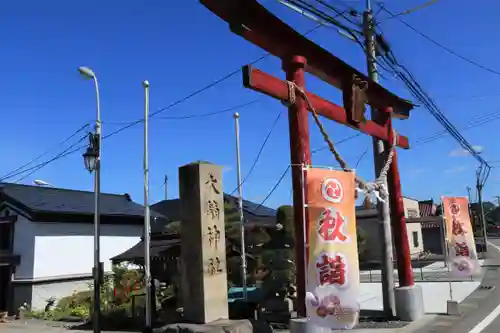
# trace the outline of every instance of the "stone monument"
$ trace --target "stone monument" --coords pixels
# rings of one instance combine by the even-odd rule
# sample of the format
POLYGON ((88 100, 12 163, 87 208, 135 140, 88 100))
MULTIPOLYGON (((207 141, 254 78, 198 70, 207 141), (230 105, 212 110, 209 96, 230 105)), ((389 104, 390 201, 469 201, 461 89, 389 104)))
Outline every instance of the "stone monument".
POLYGON ((182 278, 182 296, 185 320, 192 323, 204 324, 223 319, 228 319, 228 304, 226 264, 226 252, 223 191, 222 182, 222 167, 207 163, 193 163, 180 167, 179 172, 179 181, 181 212, 181 256, 182 278))

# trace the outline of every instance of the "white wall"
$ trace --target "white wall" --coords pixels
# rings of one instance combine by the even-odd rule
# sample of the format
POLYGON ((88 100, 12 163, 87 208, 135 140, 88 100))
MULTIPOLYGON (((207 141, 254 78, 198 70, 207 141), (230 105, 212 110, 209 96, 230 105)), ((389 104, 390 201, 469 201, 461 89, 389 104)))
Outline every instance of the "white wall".
POLYGON ((419 205, 417 200, 411 199, 412 198, 403 197, 403 201, 405 213, 405 217, 408 218, 410 217, 409 210, 412 210, 416 212, 416 216, 412 216, 413 218, 417 218, 420 217, 419 205))
POLYGON ((407 231, 407 235, 410 249, 410 253, 413 255, 423 252, 424 250, 423 238, 421 224, 419 223, 406 223, 407 231), (413 233, 416 232, 417 234, 418 240, 418 244, 419 245, 415 246, 413 238, 413 233))
POLYGON ((34 250, 35 252, 35 229, 31 222, 22 216, 18 215, 14 231, 14 254, 18 254, 21 258, 20 265, 16 267, 15 275, 15 279, 33 279, 33 271, 35 259, 34 250))
MULTIPOLYGON (((21 265, 16 268, 15 279, 33 279, 68 276, 90 275, 93 267, 93 225, 85 223, 68 223, 32 222, 19 215, 16 225, 14 249, 15 253, 21 255, 21 265)), ((142 225, 112 225, 102 224, 101 229, 101 260, 104 264, 104 270, 108 272, 111 268, 110 259, 135 245, 140 239, 142 232, 142 225)))

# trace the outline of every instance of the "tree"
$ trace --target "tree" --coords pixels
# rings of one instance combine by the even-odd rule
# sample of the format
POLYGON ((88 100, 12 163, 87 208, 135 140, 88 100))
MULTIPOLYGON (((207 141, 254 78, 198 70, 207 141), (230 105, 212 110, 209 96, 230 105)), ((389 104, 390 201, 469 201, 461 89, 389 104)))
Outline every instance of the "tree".
POLYGON ((295 227, 294 229, 293 207, 294 206, 288 205, 283 205, 285 206, 280 206, 277 211, 277 217, 276 215, 277 223, 282 226, 286 233, 292 236, 294 235, 295 227))
MULTIPOLYGON (((497 211, 497 207, 491 202, 485 201, 482 206, 483 206, 483 210, 487 225, 496 225, 496 221, 500 221, 500 211, 497 211)), ((475 231, 482 230, 481 220, 479 207, 479 203, 470 203, 471 215, 471 222, 475 231)))

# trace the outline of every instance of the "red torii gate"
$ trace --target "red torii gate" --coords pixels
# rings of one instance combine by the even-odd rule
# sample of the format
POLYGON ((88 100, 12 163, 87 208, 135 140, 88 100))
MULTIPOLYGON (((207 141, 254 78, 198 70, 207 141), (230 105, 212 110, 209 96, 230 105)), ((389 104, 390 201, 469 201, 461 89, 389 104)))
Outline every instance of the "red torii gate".
MULTIPOLYGON (((408 118, 413 105, 409 102, 398 97, 316 44, 304 37, 269 12, 255 0, 199 0, 202 4, 215 14, 228 23, 232 32, 242 37, 282 60, 283 69, 286 73, 286 80, 293 82, 300 88, 305 90, 304 73, 308 72, 343 91, 344 108, 306 91, 307 96, 317 113, 326 118, 348 126, 387 142, 392 142, 393 138, 392 122, 391 117, 408 118), (360 121, 360 112, 364 112, 364 103, 361 108, 353 102, 354 87, 358 81, 367 83, 364 92, 366 103, 381 111, 380 119, 360 121)), ((394 238, 400 287, 408 287, 414 284, 401 189, 396 152, 395 150, 388 178, 391 210, 391 220, 394 238)), ((297 98, 295 103, 289 106, 289 121, 291 160, 292 165, 312 165, 309 141, 308 108, 303 98, 297 98)), ((292 174, 295 227, 297 279, 297 299, 305 300, 305 257, 304 230, 309 223, 303 215, 304 200, 301 168, 293 167, 292 174)), ((246 65, 243 69, 244 86, 283 101, 288 101, 289 95, 287 82, 246 65)), ((410 144, 405 136, 397 135, 396 146, 408 149, 410 144)), ((304 302, 298 302, 298 313, 302 316, 306 315, 304 302)))

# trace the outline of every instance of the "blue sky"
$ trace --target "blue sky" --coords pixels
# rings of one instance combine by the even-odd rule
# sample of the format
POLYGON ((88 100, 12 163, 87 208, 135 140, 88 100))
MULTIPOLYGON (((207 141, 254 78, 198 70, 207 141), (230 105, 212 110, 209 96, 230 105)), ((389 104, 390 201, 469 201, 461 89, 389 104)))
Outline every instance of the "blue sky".
MULTIPOLYGON (((230 32, 227 25, 194 0, 174 1, 35 1, 18 0, 3 3, 0 30, 3 62, 0 101, 4 126, 0 136, 3 143, 2 175, 20 166, 49 148, 56 147, 41 162, 65 148, 56 145, 84 124, 94 119, 95 105, 93 85, 79 77, 76 68, 85 64, 95 71, 100 81, 104 135, 142 116, 143 94, 141 83, 145 78, 151 83, 151 111, 160 109, 261 56, 263 51, 230 32)), ((195 160, 207 160, 225 166, 224 180, 225 190, 230 191, 236 186, 234 127, 231 113, 210 117, 184 120, 160 119, 165 116, 195 115, 225 109, 256 99, 261 101, 240 110, 243 175, 248 171, 266 135, 279 112, 285 111, 281 103, 243 88, 240 75, 235 75, 227 80, 152 119, 150 123, 151 200, 158 201, 164 198, 163 177, 169 175, 168 193, 171 198, 178 194, 177 167, 195 160)), ((399 59, 410 69, 427 92, 434 97, 448 118, 459 128, 466 126, 472 119, 495 112, 500 96, 497 83, 500 77, 473 66, 447 53, 411 31, 396 20, 388 20, 380 25, 399 59)), ((500 8, 500 4, 484 1, 472 11, 468 2, 442 0, 429 7, 403 17, 407 22, 453 50, 482 64, 500 71, 494 32, 500 28, 495 16, 500 8)), ((441 195, 466 195, 466 185, 473 186, 476 164, 474 159, 461 153, 458 144, 449 137, 400 152, 399 159, 404 195, 420 199, 437 198, 441 195)), ((142 165, 143 127, 139 124, 103 142, 102 191, 130 194, 135 201, 142 202, 142 165)), ((244 186, 244 197, 258 202, 266 196, 289 163, 289 146, 287 116, 283 113, 252 175, 244 186)), ((20 182, 28 184, 39 178, 60 187, 92 190, 92 178, 84 168, 80 152, 48 165, 20 182)), ((322 28, 309 35, 312 39, 358 69, 365 71, 364 54, 357 45, 328 28, 322 28)), ((396 122, 397 129, 412 141, 443 130, 424 108, 416 108, 409 120, 396 122)), ((499 121, 464 131, 464 136, 474 145, 483 146, 485 159, 498 160, 500 149, 494 138, 499 121)), ((316 24, 271 0, 265 0, 263 4, 300 32, 307 31, 316 24)), ((371 144, 369 137, 359 137, 339 146, 342 155, 352 166, 371 144)), ((291 181, 288 175, 266 203, 273 207, 291 202, 291 181)), ((340 93, 309 75, 307 88, 340 104, 340 93)), ((338 140, 353 135, 354 131, 329 121, 327 128, 332 138, 338 140)), ((269 57, 255 66, 283 78, 279 60, 269 57)), ((365 179, 374 178, 371 149, 357 168, 365 179)), ((392 12, 399 12, 425 2, 388 0, 384 3, 392 12)), ((486 200, 498 194, 500 174, 494 169, 486 188, 486 200)), ((331 154, 326 150, 312 156, 314 165, 335 165, 331 154)), ((405 97, 411 96, 396 79, 381 79, 386 87, 405 97)), ((324 146, 317 129, 311 121, 311 145, 312 149, 324 146)), ((362 1, 345 1, 351 6, 362 9, 362 1)), ((329 0, 334 5, 343 8, 342 0, 329 0)), ((8 180, 15 181, 23 175, 8 180)))

